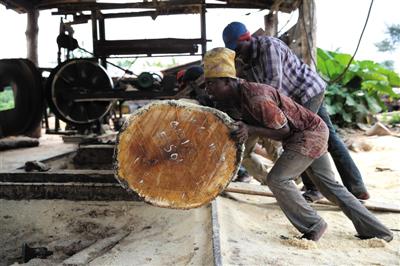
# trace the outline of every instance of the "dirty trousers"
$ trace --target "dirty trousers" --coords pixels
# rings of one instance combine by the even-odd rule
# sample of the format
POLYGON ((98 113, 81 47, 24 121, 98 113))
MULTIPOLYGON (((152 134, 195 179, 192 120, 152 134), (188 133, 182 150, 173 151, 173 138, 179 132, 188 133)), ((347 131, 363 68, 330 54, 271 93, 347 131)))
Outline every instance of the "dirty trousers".
POLYGON ((335 181, 328 155, 326 154, 315 160, 294 151, 285 150, 276 162, 267 176, 265 182, 269 187, 273 193, 279 205, 289 220, 301 233, 318 232, 320 228, 325 222, 305 200, 300 193, 292 180, 306 170, 312 181, 326 198, 340 207, 345 214, 352 222, 360 238, 371 238, 376 237, 388 241, 392 240, 393 236, 392 232, 386 227, 370 212, 342 185, 335 181))
MULTIPOLYGON (((356 195, 367 191, 360 172, 343 141, 337 133, 331 121, 328 113, 325 106, 321 105, 320 109, 318 110, 318 114, 326 124, 329 130, 328 150, 334 162, 343 183, 346 188, 352 193, 356 195)), ((303 182, 307 189, 315 190, 315 187, 307 175, 302 175, 303 182)))
POLYGON ((267 138, 260 138, 256 136, 250 135, 245 144, 245 149, 243 157, 242 164, 246 169, 250 175, 254 177, 257 180, 262 183, 268 173, 268 169, 271 166, 267 164, 261 158, 262 156, 257 154, 253 151, 256 144, 259 142, 262 146, 267 152, 270 156, 268 159, 272 161, 276 161, 282 151, 281 143, 267 138))

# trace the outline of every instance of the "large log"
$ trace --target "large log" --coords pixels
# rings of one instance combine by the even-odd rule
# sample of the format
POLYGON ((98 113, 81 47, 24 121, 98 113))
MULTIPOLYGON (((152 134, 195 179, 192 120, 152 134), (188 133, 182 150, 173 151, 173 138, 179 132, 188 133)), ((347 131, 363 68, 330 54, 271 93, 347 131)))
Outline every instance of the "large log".
POLYGON ((229 183, 232 178, 236 174, 241 160, 243 147, 231 139, 230 132, 233 122, 226 114, 215 109, 180 101, 157 101, 135 112, 124 125, 118 137, 114 158, 114 165, 116 177, 124 187, 137 193, 147 202, 157 206, 182 209, 198 207, 209 202, 219 194, 229 183))

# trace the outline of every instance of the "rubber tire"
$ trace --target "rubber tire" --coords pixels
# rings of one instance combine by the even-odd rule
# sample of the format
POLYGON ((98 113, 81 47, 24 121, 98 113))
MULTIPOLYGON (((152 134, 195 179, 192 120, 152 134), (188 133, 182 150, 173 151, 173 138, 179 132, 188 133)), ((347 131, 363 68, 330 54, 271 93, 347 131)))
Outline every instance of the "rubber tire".
POLYGON ((43 91, 40 74, 34 65, 28 59, 2 59, 0 62, 0 84, 14 84, 13 88, 15 97, 15 108, 10 110, 0 111, 0 123, 3 136, 22 135, 28 131, 32 131, 39 124, 42 117, 43 100, 43 91))

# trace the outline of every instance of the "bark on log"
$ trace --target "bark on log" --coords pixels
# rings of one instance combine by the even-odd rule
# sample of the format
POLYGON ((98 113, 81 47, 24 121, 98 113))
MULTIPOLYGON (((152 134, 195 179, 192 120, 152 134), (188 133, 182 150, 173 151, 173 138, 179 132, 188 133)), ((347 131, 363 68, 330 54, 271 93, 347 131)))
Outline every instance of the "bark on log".
POLYGON ((215 109, 180 101, 158 101, 144 107, 131 115, 130 119, 125 123, 118 137, 114 158, 115 175, 123 186, 139 194, 147 202, 157 206, 171 208, 186 209, 198 207, 209 202, 223 190, 237 172, 242 156, 243 145, 239 145, 230 138, 230 130, 233 121, 226 114, 215 109))

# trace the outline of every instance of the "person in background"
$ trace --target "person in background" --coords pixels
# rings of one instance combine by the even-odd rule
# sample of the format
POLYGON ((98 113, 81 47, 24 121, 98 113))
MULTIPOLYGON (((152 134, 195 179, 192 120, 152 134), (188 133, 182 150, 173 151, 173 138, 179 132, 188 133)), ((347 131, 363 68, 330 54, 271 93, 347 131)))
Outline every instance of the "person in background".
POLYGON ((240 118, 235 124, 236 128, 231 133, 232 137, 238 141, 244 143, 249 135, 254 135, 271 138, 282 142, 284 150, 263 182, 269 186, 282 210, 291 223, 302 233, 302 237, 309 240, 318 241, 327 229, 327 224, 306 201, 302 196, 292 180, 306 170, 314 183, 325 197, 339 206, 345 214, 353 223, 359 238, 365 239, 377 237, 389 242, 393 239, 393 233, 386 227, 371 213, 343 186, 335 181, 329 158, 326 152, 329 132, 327 126, 319 116, 278 91, 269 85, 249 82, 236 78, 235 61, 235 52, 226 48, 215 48, 204 55, 204 72, 206 84, 206 90, 212 99, 223 106, 237 109, 237 113, 240 118))
MULTIPOLYGON (((324 93, 326 85, 319 75, 306 64, 301 61, 290 49, 286 44, 276 38, 265 36, 261 36, 255 37, 251 36, 245 25, 239 22, 232 22, 226 26, 223 32, 223 38, 226 48, 236 51, 236 59, 238 71, 238 76, 249 81, 270 85, 275 88, 281 93, 291 98, 305 107, 318 114, 328 126, 329 130, 328 150, 332 157, 339 174, 345 187, 354 195, 359 199, 365 200, 370 197, 368 192, 365 186, 360 172, 350 155, 345 145, 336 132, 328 113, 323 104, 324 93)), ((307 174, 305 172, 302 177, 306 192, 302 195, 309 201, 314 201, 323 197, 307 174)))
POLYGON ((177 72, 176 77, 177 82, 178 90, 182 90, 185 86, 185 83, 183 81, 183 77, 185 73, 185 69, 182 69, 177 72))

